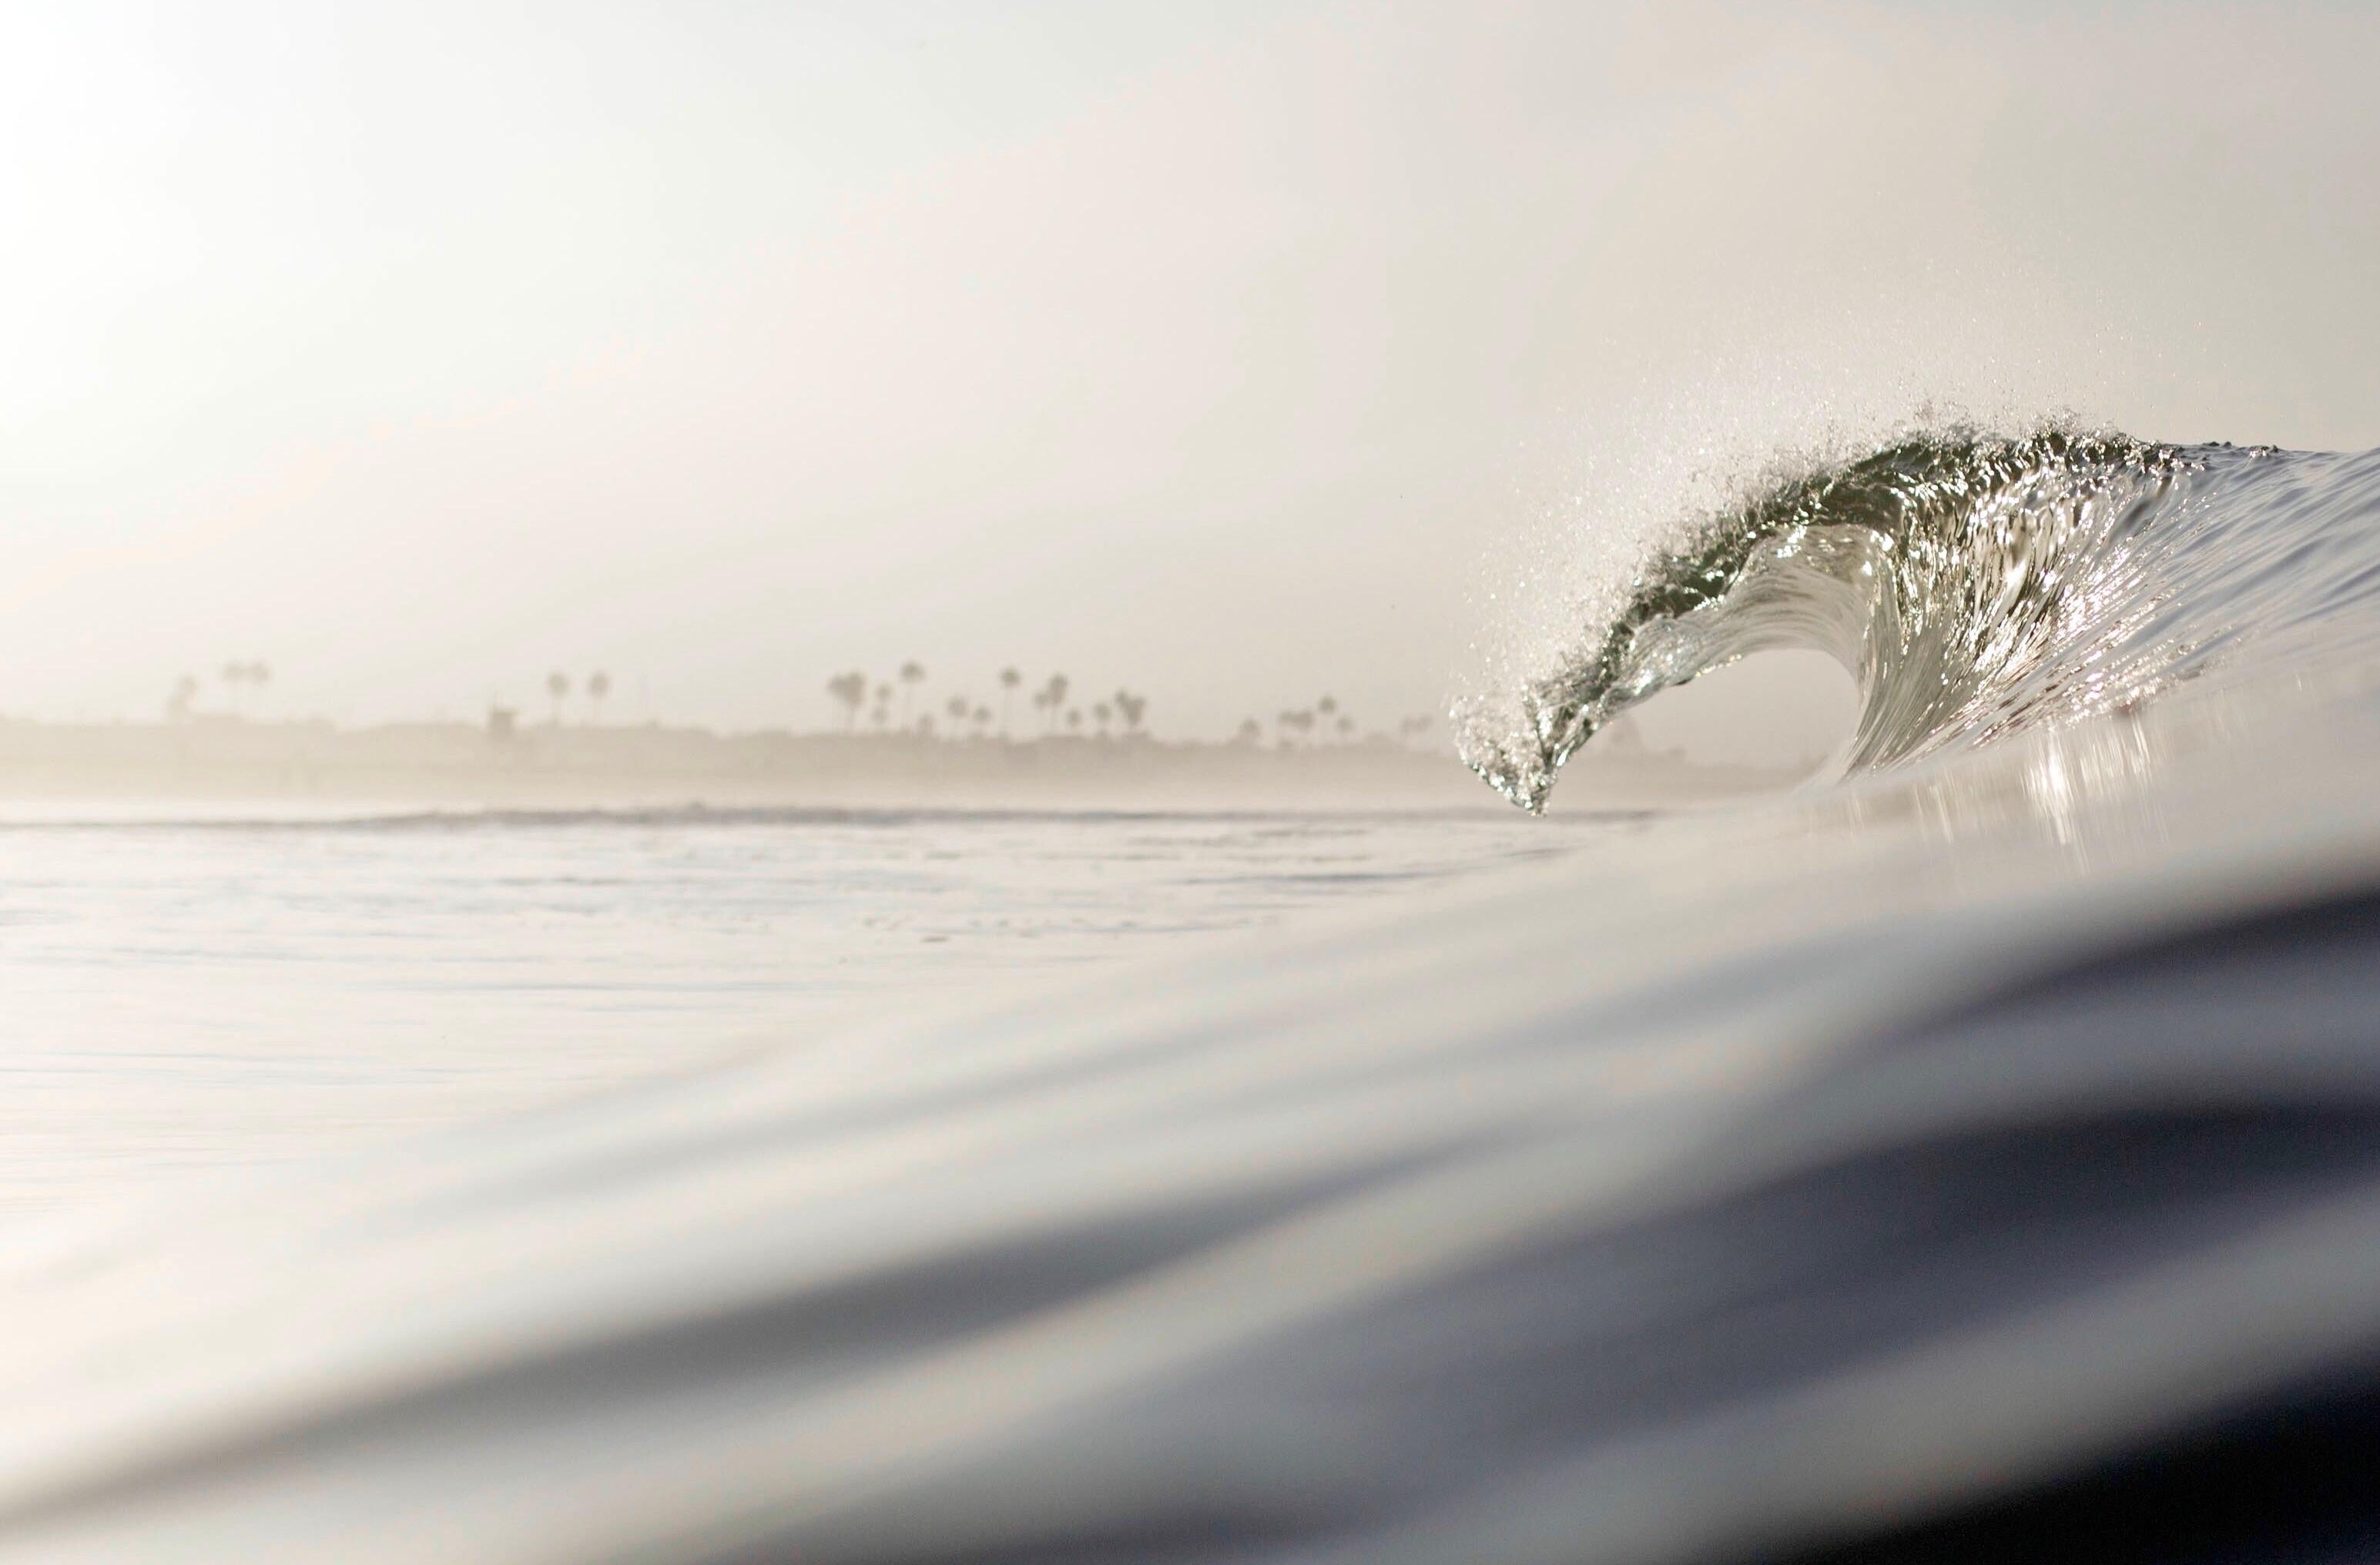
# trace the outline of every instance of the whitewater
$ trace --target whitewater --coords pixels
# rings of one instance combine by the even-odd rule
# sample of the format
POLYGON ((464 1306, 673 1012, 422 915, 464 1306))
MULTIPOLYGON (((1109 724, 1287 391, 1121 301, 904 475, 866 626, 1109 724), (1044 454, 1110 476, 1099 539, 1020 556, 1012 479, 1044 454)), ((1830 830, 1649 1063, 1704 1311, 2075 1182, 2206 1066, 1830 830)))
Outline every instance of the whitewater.
POLYGON ((1470 713, 1469 759, 1508 798, 1543 808, 1563 761, 1627 706, 1769 647, 1828 651, 1859 682, 1860 724, 1822 782, 1759 802, 1616 824, 1545 858, 1442 876, 1196 951, 844 1016, 810 1034, 615 1089, 39 1226, 0 1259, 0 1387, 23 1415, 0 1430, 0 1558, 32 1560, 891 1561, 1584 1561, 2363 1559, 2380 1541, 2366 1471, 2380 1393, 2380 455, 2307 455, 2047 430, 1919 433, 1751 489, 1741 505, 1680 520, 1618 598, 1510 697, 1470 713))

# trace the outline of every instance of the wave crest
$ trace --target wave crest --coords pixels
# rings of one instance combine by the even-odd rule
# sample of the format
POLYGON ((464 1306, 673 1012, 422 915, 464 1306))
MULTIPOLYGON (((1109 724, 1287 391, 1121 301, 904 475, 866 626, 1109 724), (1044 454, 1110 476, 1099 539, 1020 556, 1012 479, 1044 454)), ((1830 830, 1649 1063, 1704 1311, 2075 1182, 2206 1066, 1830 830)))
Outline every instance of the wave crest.
MULTIPOLYGON (((1515 804, 1541 810, 1560 766, 1609 721, 1653 694, 1761 649, 1812 647, 1835 656, 1860 685, 1863 712, 1846 760, 1853 769, 1888 764, 2048 718, 2079 715, 2142 699, 2259 622, 2301 619, 2322 606, 2309 589, 2293 604, 2250 604, 2220 588, 2285 536, 2301 543, 2294 557, 2325 554, 2325 530, 2380 513, 2375 459, 2285 455, 2267 448, 2184 447, 2046 428, 2019 437, 1960 431, 1915 435, 1788 482, 1704 523, 1643 565, 1609 622, 1520 690, 1501 722, 1467 712, 1461 723, 1465 761, 1515 804), (2245 517, 2270 525, 2256 538, 2222 540, 2245 517)), ((2309 585, 2259 580, 2265 596, 2309 585)))

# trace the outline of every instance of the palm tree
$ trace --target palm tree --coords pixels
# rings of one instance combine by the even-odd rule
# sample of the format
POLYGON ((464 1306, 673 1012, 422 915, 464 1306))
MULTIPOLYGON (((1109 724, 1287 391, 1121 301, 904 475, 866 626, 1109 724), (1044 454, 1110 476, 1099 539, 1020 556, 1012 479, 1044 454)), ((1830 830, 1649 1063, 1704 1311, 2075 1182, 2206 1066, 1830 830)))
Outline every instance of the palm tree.
POLYGON ((601 725, 602 706, 612 688, 612 680, 607 672, 599 670, 589 675, 585 687, 592 708, 592 722, 601 725))
POLYGON ((1147 710, 1147 698, 1120 689, 1113 698, 1117 710, 1124 722, 1127 733, 1136 734, 1140 729, 1147 710))
POLYGON ((1021 685, 1023 676, 1017 668, 1011 666, 1002 669, 998 676, 1002 691, 1002 705, 1001 714, 1001 731, 1003 737, 1009 735, 1011 703, 1014 692, 1021 685))
POLYGON ((1049 714, 1049 728, 1053 733, 1058 716, 1064 705, 1069 685, 1067 677, 1062 673, 1052 673, 1045 684, 1042 694, 1049 714))
POLYGON ((562 721, 562 704, 569 693, 571 682, 567 674, 558 670, 551 673, 546 681, 546 688, 551 703, 551 720, 553 725, 559 726, 562 721))
POLYGON ((1092 713, 1102 738, 1106 737, 1114 711, 1108 702, 1099 702, 1093 707, 1092 713))
POLYGON ((973 722, 979 738, 987 731, 992 720, 993 714, 989 706, 978 706, 973 714, 973 722))
POLYGON ((922 682, 926 676, 926 671, 920 663, 913 661, 903 663, 898 676, 902 685, 902 711, 904 725, 907 723, 912 702, 912 687, 922 682))
POLYGON ((1079 708, 1067 710, 1066 716, 1066 722, 1069 729, 1078 731, 1082 722, 1082 713, 1079 708))
POLYGON ((231 704, 237 711, 244 706, 241 697, 242 688, 248 686, 261 687, 271 680, 270 667, 262 661, 233 661, 224 664, 220 673, 221 680, 231 689, 231 704))
POLYGON ((971 703, 968 698, 962 695, 951 697, 945 703, 945 712, 955 722, 965 722, 971 711, 971 703))
POLYGON ((1326 694, 1319 698, 1314 710, 1324 722, 1326 734, 1328 732, 1329 721, 1338 709, 1338 704, 1333 697, 1326 694))
POLYGON ((1235 735, 1235 742, 1241 746, 1253 746, 1261 740, 1262 727, 1258 721, 1252 716, 1244 720, 1235 735))
POLYGON ((1342 744, 1351 742, 1357 724, 1351 715, 1341 715, 1336 725, 1342 744))
POLYGON ((853 671, 833 677, 827 682, 826 688, 831 697, 845 709, 846 734, 855 726, 859 710, 866 701, 869 684, 864 672, 853 671))

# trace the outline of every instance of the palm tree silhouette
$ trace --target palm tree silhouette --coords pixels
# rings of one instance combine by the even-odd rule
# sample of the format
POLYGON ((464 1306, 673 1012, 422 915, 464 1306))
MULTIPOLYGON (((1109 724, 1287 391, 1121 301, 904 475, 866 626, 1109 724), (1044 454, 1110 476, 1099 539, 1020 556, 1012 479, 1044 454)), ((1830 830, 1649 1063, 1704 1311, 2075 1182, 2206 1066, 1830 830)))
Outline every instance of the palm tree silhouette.
POLYGON ((1001 733, 1004 738, 1009 734, 1011 704, 1014 692, 1021 685, 1023 676, 1017 668, 1011 666, 1002 669, 998 676, 1002 690, 1001 733))
POLYGON ((1052 673, 1046 683, 1042 692, 1049 713, 1049 730, 1053 733, 1058 717, 1064 705, 1069 685, 1067 677, 1062 673, 1052 673))
POLYGON ((962 696, 952 696, 945 703, 945 712, 955 722, 964 722, 967 718, 971 710, 971 704, 967 697, 962 696))
POLYGON ((1099 702, 1093 707, 1092 713, 1102 738, 1105 738, 1113 715, 1112 708, 1106 702, 1099 702))
POLYGON ((1082 722, 1082 713, 1079 708, 1068 710, 1066 713, 1066 722, 1069 730, 1079 730, 1082 722))
POLYGON ((612 688, 611 677, 606 671, 598 670, 589 676, 585 687, 593 710, 592 721, 595 725, 601 725, 602 707, 612 688))
POLYGON ((987 731, 994 716, 989 706, 978 706, 973 714, 973 722, 979 737, 987 731))
POLYGON ((1147 698, 1120 689, 1113 698, 1115 706, 1124 723, 1128 734, 1136 734, 1140 729, 1147 710, 1147 698))
POLYGON ((1235 735, 1235 742, 1241 746, 1253 746, 1261 740, 1262 727, 1258 721, 1252 716, 1244 720, 1235 735))
POLYGON ((1329 719, 1338 710, 1338 704, 1333 697, 1326 694, 1319 698, 1314 710, 1324 722, 1326 734, 1328 732, 1329 719))
POLYGON ((236 713, 245 710, 244 688, 254 681, 254 671, 259 665, 242 661, 232 661, 224 664, 219 676, 228 688, 230 704, 236 713))
POLYGON ((904 724, 907 724, 913 699, 912 688, 926 678, 926 671, 921 663, 912 661, 903 663, 898 674, 902 686, 902 713, 904 724))
POLYGON ((868 683, 864 672, 853 671, 833 677, 827 682, 826 688, 831 697, 845 709, 846 734, 855 726, 859 710, 867 699, 868 683))
POLYGON ((1355 722, 1351 715, 1341 715, 1336 725, 1342 743, 1350 742, 1356 727, 1355 722))
POLYGON ((553 725, 560 726, 562 720, 562 704, 571 688, 571 681, 565 673, 557 670, 549 673, 545 685, 551 701, 551 720, 553 725))
POLYGON ((231 706, 236 712, 244 710, 243 688, 251 686, 261 688, 271 677, 269 666, 261 661, 232 661, 224 664, 220 672, 221 680, 229 688, 231 706))

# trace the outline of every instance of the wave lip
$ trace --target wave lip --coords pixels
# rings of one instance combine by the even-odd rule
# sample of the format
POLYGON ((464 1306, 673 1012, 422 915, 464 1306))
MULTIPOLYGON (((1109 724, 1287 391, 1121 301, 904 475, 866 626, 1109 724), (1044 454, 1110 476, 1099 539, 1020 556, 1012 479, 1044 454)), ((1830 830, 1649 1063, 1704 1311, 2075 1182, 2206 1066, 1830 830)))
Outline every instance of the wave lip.
POLYGON ((1917 434, 1782 485, 1700 526, 1642 566, 1607 625, 1517 693, 1517 710, 1496 722, 1474 715, 1462 725, 1465 762, 1516 805, 1541 811, 1561 765, 1612 718, 1658 691, 1762 649, 1811 647, 1834 656, 1859 683, 1863 711, 1845 762, 1852 770, 1886 765, 2045 721, 2079 717, 2143 700, 2247 644, 2320 625, 2338 644, 2368 642, 2380 593, 2380 453, 2346 456, 2216 445, 2184 447, 2049 427, 2014 438, 1961 431, 1917 434))

